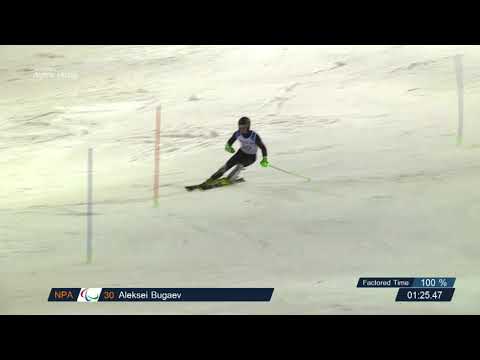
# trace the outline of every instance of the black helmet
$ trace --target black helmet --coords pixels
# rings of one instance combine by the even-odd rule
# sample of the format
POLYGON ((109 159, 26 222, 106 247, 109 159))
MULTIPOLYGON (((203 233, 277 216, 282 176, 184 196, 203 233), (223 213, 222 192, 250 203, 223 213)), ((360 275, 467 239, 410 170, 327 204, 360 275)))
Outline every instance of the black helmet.
POLYGON ((238 124, 239 128, 241 125, 242 127, 246 126, 249 130, 250 128, 251 122, 249 118, 247 117, 243 117, 239 119, 238 124))

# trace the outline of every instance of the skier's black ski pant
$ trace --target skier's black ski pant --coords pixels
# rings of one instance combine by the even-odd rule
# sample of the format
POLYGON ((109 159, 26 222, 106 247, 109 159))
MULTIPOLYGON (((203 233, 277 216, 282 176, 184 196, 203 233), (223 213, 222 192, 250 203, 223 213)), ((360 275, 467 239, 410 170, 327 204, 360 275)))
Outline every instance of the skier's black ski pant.
POLYGON ((240 148, 227 162, 224 166, 223 166, 214 174, 210 178, 211 180, 215 180, 221 177, 229 170, 233 167, 237 165, 243 165, 244 168, 252 164, 256 161, 256 154, 247 154, 243 152, 240 148))

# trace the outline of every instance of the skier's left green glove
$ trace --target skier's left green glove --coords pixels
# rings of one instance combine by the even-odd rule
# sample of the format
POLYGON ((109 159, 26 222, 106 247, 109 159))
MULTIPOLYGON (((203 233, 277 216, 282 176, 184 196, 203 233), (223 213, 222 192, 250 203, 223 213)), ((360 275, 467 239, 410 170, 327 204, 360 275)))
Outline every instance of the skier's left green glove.
POLYGON ((268 163, 267 157, 263 157, 262 161, 260 163, 261 166, 266 168, 267 167, 269 166, 269 161, 268 163))

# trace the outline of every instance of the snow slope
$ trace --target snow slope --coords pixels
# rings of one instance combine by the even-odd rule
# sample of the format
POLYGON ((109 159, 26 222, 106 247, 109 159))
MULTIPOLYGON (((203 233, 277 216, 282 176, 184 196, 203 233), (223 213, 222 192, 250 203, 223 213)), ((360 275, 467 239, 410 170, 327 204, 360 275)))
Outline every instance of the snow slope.
POLYGON ((478 218, 480 210, 479 174, 480 128, 476 123, 480 74, 480 48, 476 46, 0 46, 0 81, 3 90, 0 99, 0 164, 2 171, 0 219, 0 314, 227 314, 480 314, 478 218), (46 302, 51 287, 275 287, 271 303, 119 303, 90 305, 46 302), (247 183, 211 191, 186 193, 182 186, 203 180, 229 159, 223 148, 240 116, 248 115, 267 146, 271 164, 313 178, 310 182, 255 164, 244 173, 247 183), (456 291, 452 303, 395 303, 395 289, 355 289, 359 276, 457 276, 456 291), (86 209, 86 164, 88 147, 94 147, 94 265, 85 265, 86 209), (456 82, 452 56, 464 54, 465 78, 465 139, 463 147, 456 147, 457 111, 456 82), (160 180, 160 206, 155 209, 152 202, 155 106, 162 105, 160 180))

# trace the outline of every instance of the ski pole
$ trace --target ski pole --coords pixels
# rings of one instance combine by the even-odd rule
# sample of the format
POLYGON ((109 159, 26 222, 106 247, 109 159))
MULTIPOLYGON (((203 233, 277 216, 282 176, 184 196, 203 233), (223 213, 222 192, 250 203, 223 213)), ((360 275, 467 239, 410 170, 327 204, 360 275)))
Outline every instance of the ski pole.
POLYGON ((287 171, 277 167, 270 164, 269 167, 273 168, 277 170, 291 175, 303 178, 309 181, 311 181, 311 179, 307 177, 297 174, 287 171))

